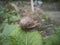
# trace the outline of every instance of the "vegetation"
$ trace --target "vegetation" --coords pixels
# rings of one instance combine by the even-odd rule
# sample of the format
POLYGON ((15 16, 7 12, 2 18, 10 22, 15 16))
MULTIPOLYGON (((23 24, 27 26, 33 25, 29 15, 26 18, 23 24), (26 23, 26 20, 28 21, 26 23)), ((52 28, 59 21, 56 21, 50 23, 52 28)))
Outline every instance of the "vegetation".
MULTIPOLYGON (((53 34, 45 39, 41 36, 40 32, 36 30, 37 31, 33 31, 27 32, 21 29, 18 23, 17 22, 18 19, 20 18, 19 15, 18 16, 15 10, 10 10, 5 7, 1 5, 0 6, 0 45, 60 45, 60 37, 59 39, 60 35, 60 25, 59 27, 55 27, 55 31, 54 34, 53 34)), ((47 18, 47 17, 46 16, 46 18, 47 18)))
POLYGON ((1 5, 0 7, 1 11, 0 12, 0 16, 2 20, 0 20, 0 45, 42 45, 42 39, 40 33, 38 31, 30 32, 26 32, 21 29, 20 28, 17 22, 16 24, 16 22, 19 18, 20 17, 16 14, 15 10, 11 10, 7 9, 1 5), (3 19, 4 19, 4 20, 3 21, 3 19), (41 43, 40 44, 40 42, 41 42, 41 43))

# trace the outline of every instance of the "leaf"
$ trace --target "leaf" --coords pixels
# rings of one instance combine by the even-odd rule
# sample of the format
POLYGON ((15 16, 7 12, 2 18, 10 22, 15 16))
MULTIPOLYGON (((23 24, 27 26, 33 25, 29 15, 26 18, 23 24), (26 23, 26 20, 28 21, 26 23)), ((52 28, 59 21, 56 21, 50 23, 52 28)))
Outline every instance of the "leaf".
POLYGON ((55 33, 48 38, 43 41, 45 41, 45 45, 60 45, 60 27, 56 27, 55 29, 55 33))
POLYGON ((10 35, 10 33, 14 30, 17 29, 18 25, 17 24, 10 24, 10 25, 9 24, 5 24, 5 26, 3 32, 1 33, 0 38, 1 40, 0 40, 0 45, 2 43, 2 45, 9 45, 9 35, 10 35), (1 38, 2 38, 2 39, 1 38), (1 42, 2 41, 2 42, 1 42))
POLYGON ((21 29, 19 30, 14 30, 10 35, 10 45, 16 45, 14 44, 21 45, 42 45, 42 39, 40 33, 37 31, 30 32, 26 32, 21 29), (12 41, 13 39, 13 41, 12 43, 11 38, 12 37, 13 37, 12 41), (15 38, 16 41, 14 41, 14 39, 15 38), (15 42, 17 43, 14 43, 15 42))
POLYGON ((19 17, 17 16, 11 16, 9 20, 10 21, 15 21, 19 19, 19 17))
MULTIPOLYGON (((10 26, 9 24, 6 24, 4 28, 4 30, 2 34, 2 37, 0 37, 1 38, 4 39, 2 41, 3 44, 2 45, 42 45, 42 38, 40 34, 38 31, 33 31, 33 32, 27 32, 19 28, 19 26, 17 24, 11 24, 10 26), (3 38, 2 37, 3 37, 3 38)), ((0 43, 1 44, 1 43, 0 43)))
POLYGON ((8 35, 14 30, 17 29, 18 25, 16 24, 12 24, 8 25, 10 24, 5 24, 5 26, 2 34, 7 36, 8 35))

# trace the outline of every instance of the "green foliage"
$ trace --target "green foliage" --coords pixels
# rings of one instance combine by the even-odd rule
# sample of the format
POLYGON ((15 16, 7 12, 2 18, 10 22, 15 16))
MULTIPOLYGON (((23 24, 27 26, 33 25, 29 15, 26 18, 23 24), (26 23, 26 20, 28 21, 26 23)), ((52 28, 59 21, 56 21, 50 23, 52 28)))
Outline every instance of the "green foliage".
POLYGON ((0 44, 3 45, 43 45, 43 41, 44 43, 44 45, 60 45, 60 27, 56 27, 55 29, 55 33, 47 38, 43 40, 42 39, 41 34, 37 31, 35 31, 27 32, 19 28, 19 25, 15 24, 10 24, 10 25, 6 23, 4 27, 4 29, 2 33, 0 33, 0 44))
POLYGON ((2 33, 1 33, 1 36, 3 36, 3 38, 2 37, 0 37, 0 39, 1 39, 0 41, 0 44, 3 43, 2 45, 42 45, 42 39, 40 33, 38 31, 26 32, 19 28, 19 25, 16 24, 11 24, 10 26, 9 24, 6 24, 2 33), (3 41, 1 42, 1 40, 3 41), (2 38, 2 39, 1 38, 2 38), (2 40, 3 39, 3 40, 2 40))
POLYGON ((17 14, 15 10, 10 10, 5 7, 1 5, 0 6, 0 23, 3 23, 5 21, 9 23, 10 22, 14 22, 19 19, 19 15, 18 17, 17 14))
POLYGON ((10 11, 4 7, 2 6, 1 5, 2 8, 0 12, 0 17, 5 20, 2 20, 2 23, 0 23, 1 24, 3 25, 1 25, 2 29, 1 28, 2 32, 0 34, 0 45, 42 45, 42 39, 40 33, 38 31, 26 32, 21 29, 20 29, 18 24, 14 24, 10 23, 12 24, 8 24, 9 22, 13 22, 13 23, 21 17, 17 16, 19 15, 15 15, 16 12, 14 10, 10 11))
POLYGON ((60 27, 56 27, 55 29, 55 33, 46 39, 45 40, 45 45, 60 45, 60 27))
POLYGON ((16 29, 18 25, 17 24, 13 25, 15 24, 10 24, 10 25, 6 23, 4 28, 2 34, 6 36, 10 34, 12 31, 16 29))
POLYGON ((0 17, 5 18, 9 17, 8 16, 9 14, 7 9, 6 11, 6 8, 0 5, 0 17))
POLYGON ((13 21, 13 22, 19 19, 19 17, 17 16, 11 16, 11 19, 10 17, 9 21, 13 21))
POLYGON ((9 43, 9 36, 12 31, 16 29, 17 29, 18 25, 17 24, 13 25, 15 24, 8 25, 10 24, 5 24, 4 28, 2 33, 0 33, 0 44, 3 45, 8 45, 9 43))
MULTIPOLYGON (((42 45, 42 40, 41 36, 38 31, 30 32, 26 32, 20 29, 21 30, 16 30, 11 33, 12 38, 14 36, 15 37, 17 41, 17 45, 42 45)), ((15 44, 11 41, 9 42, 13 43, 9 45, 11 45, 15 44)))
MULTIPOLYGON (((0 45, 43 45, 43 41, 44 43, 44 45, 60 45, 60 37, 59 39, 60 35, 60 27, 55 28, 55 33, 50 36, 47 38, 43 40, 42 41, 42 37, 41 34, 37 31, 35 31, 27 32, 21 29, 18 24, 14 23, 16 24, 12 24, 13 23, 19 19, 20 18, 19 15, 16 14, 15 10, 10 11, 4 7, 0 5, 0 22, 4 22, 2 23, 0 23, 0 45), (13 22, 10 24, 8 24, 9 22, 13 22)), ((46 18, 47 20, 48 18, 48 14, 45 15, 47 15, 46 18)), ((50 26, 48 25, 44 27, 50 26)))

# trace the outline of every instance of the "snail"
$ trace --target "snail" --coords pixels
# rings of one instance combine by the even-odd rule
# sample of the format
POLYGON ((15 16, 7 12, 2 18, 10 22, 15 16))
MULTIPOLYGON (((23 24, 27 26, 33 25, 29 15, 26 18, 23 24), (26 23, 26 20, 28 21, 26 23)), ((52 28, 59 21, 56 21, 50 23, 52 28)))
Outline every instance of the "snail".
POLYGON ((21 18, 20 23, 21 28, 31 29, 32 28, 36 27, 38 25, 37 22, 38 21, 35 21, 31 18, 27 16, 28 17, 25 17, 21 18))

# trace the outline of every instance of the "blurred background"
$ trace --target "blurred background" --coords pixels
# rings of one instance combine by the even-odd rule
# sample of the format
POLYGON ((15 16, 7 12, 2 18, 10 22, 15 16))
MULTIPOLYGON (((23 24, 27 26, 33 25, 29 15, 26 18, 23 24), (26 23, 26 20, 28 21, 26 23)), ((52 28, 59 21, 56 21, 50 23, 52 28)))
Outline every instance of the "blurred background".
MULTIPOLYGON (((42 15, 41 18, 42 22, 43 21, 42 25, 40 29, 39 30, 41 30, 41 29, 42 28, 42 29, 43 31, 38 31, 41 33, 33 32, 35 31, 30 32, 29 31, 27 35, 27 32, 22 31, 23 29, 22 30, 19 23, 20 23, 21 16, 24 17, 21 15, 25 14, 25 16, 28 15, 32 15, 29 13, 32 13, 31 8, 31 0, 0 0, 0 45, 36 45, 34 44, 39 45, 60 45, 60 0, 33 0, 33 6, 37 8, 35 9, 40 9, 37 11, 38 12, 33 15, 34 16, 38 17, 37 18, 41 15, 42 15), (41 14, 39 13, 42 9, 44 11, 42 12, 43 14, 41 14), (47 14, 45 16, 44 18, 44 14, 47 14), (48 26, 52 24, 53 24, 52 26, 48 26), (46 20, 44 19, 47 18, 46 20), (50 20, 51 18, 51 22, 50 20), (42 27, 44 27, 43 29, 42 27), (27 10, 29 11, 26 11, 27 10), (29 41, 26 41, 27 40, 29 41)), ((39 29, 34 29, 37 30, 39 29)), ((39 20, 40 22, 40 19, 39 20)))

